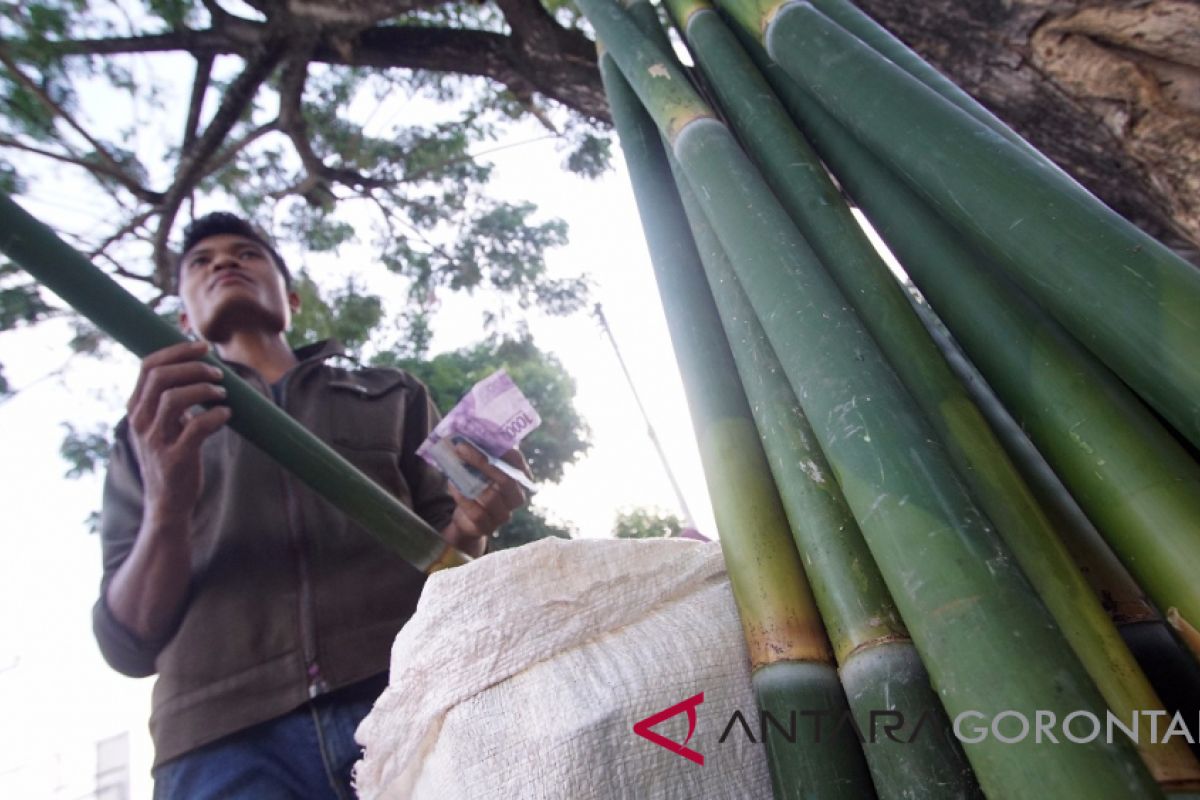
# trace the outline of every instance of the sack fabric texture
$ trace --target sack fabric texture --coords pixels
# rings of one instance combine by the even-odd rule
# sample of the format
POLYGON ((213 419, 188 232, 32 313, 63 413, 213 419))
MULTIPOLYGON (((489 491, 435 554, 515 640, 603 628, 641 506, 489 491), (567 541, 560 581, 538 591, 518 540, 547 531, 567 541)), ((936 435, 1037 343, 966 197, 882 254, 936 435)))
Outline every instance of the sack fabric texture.
POLYGON ((366 752, 354 771, 359 797, 428 800, 637 798, 643 800, 770 798, 770 784, 763 745, 750 743, 739 724, 723 743, 719 741, 735 709, 752 725, 758 720, 745 644, 718 543, 671 540, 546 540, 493 554, 465 566, 433 574, 427 583, 416 612, 394 641, 389 686, 356 733, 366 752), (703 702, 695 706, 696 728, 690 739, 686 712, 664 720, 651 730, 704 756, 703 766, 633 732, 634 723, 704 692, 703 702))

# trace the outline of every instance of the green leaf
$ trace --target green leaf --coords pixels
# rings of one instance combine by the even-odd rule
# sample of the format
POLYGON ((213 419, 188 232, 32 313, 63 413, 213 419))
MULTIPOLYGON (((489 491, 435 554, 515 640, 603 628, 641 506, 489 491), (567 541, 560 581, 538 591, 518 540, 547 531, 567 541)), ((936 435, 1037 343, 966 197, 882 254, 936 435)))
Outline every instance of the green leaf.
POLYGON ((36 283, 27 282, 15 286, 0 288, 0 331, 9 330, 23 324, 33 324, 50 315, 54 310, 43 301, 36 283))
POLYGON ((288 339, 293 347, 329 338, 335 338, 344 345, 348 354, 356 356, 383 318, 383 300, 377 295, 365 293, 362 286, 353 279, 348 279, 342 287, 323 296, 319 288, 307 273, 301 272, 293 285, 301 301, 300 309, 293 317, 288 339))
POLYGON ((611 168, 612 142, 610 137, 597 135, 589 132, 583 135, 569 155, 564 165, 566 169, 587 178, 597 179, 611 168))
MULTIPOLYGON (((315 206, 310 203, 293 202, 289 208, 289 216, 283 221, 282 226, 286 236, 298 241, 308 250, 314 252, 336 252, 342 244, 354 241, 355 229, 347 223, 334 218, 325 207, 315 206)), ((327 208, 332 209, 332 202, 327 208)))
POLYGON ((93 473, 107 464, 110 451, 109 428, 105 425, 99 425, 89 431, 80 431, 69 423, 62 423, 66 432, 60 447, 60 456, 70 464, 64 477, 75 479, 93 473))
POLYGON ((27 188, 27 183, 12 165, 4 161, 0 161, 0 191, 10 195, 19 195, 25 192, 27 188))
POLYGON ((68 344, 74 353, 96 356, 100 354, 101 350, 107 339, 103 332, 84 319, 78 319, 73 324, 73 335, 68 344))
POLYGON ((147 10, 164 21, 168 27, 173 29, 182 27, 187 23, 196 4, 188 0, 146 0, 147 10))

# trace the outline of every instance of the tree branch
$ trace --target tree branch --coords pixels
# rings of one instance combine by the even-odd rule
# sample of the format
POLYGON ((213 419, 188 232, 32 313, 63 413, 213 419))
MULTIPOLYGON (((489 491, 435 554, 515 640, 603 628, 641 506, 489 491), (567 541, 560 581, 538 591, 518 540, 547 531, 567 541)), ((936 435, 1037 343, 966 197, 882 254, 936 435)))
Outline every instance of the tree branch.
POLYGON ((94 260, 102 255, 107 256, 107 249, 111 246, 135 231, 139 227, 144 224, 156 211, 152 208, 135 216, 113 234, 108 237, 99 245, 91 250, 88 256, 89 260, 94 260))
POLYGON ((255 141, 268 133, 280 130, 278 117, 277 118, 254 129, 238 140, 228 146, 210 160, 209 164, 205 168, 203 178, 214 174, 229 164, 242 150, 255 141))
POLYGON ((307 174, 307 178, 288 191, 302 194, 314 204, 321 204, 318 198, 324 184, 335 182, 362 190, 393 185, 396 181, 375 179, 352 170, 330 167, 317 154, 312 147, 302 105, 303 93, 308 73, 308 59, 313 50, 301 51, 300 57, 289 58, 283 69, 280 87, 280 104, 279 127, 288 136, 297 152, 307 174))
POLYGON ((19 84, 32 93, 53 115, 62 119, 92 146, 105 167, 104 173, 115 179, 134 196, 145 202, 154 202, 157 195, 144 187, 130 175, 123 168, 107 151, 101 143, 93 137, 77 122, 34 81, 26 75, 17 63, 0 46, 0 63, 7 67, 19 84))
MULTIPOLYGON (((102 174, 122 183, 127 176, 110 168, 105 164, 62 153, 58 153, 21 142, 6 136, 0 135, 0 147, 10 147, 80 167, 96 173, 102 174)), ((144 202, 153 203, 161 201, 163 194, 144 189, 138 198, 144 202)))
MULTIPOLYGON (((511 36, 479 30, 408 26, 379 26, 364 31, 358 36, 337 46, 323 38, 314 53, 314 60, 325 63, 382 68, 403 68, 473 75, 490 78, 503 84, 519 97, 528 97, 536 92, 552 98, 585 115, 606 123, 611 119, 593 54, 586 59, 577 59, 552 51, 534 54, 511 36)), ((582 35, 571 32, 573 37, 588 42, 582 35)))
MULTIPOLYGON (((513 4, 512 16, 526 32, 524 38, 479 30, 397 25, 371 27, 354 36, 340 30, 323 32, 312 58, 322 63, 383 68, 401 68, 473 75, 496 80, 524 99, 538 92, 598 121, 610 122, 607 104, 594 61, 594 46, 582 33, 557 26, 550 30, 529 7, 535 0, 504 0, 513 4), (541 35, 529 33, 535 27, 541 35)), ((266 40, 270 25, 231 17, 205 30, 182 29, 163 34, 117 38, 48 42, 41 46, 53 55, 101 55, 185 51, 198 57, 205 54, 236 54, 248 59, 266 40)))
POLYGON ((132 272, 124 267, 109 254, 105 251, 97 255, 97 259, 103 259, 109 263, 114 273, 122 277, 145 283, 162 291, 162 287, 158 283, 155 275, 146 275, 132 272))
POLYGON ((166 33, 97 39, 76 39, 39 42, 38 47, 51 56, 137 54, 184 51, 197 55, 208 53, 246 55, 254 47, 266 38, 265 26, 245 21, 230 30, 219 30, 215 28, 200 30, 181 28, 166 33))
POLYGON ((181 154, 186 154, 191 148, 195 141, 204 99, 209 85, 215 56, 210 52, 197 56, 196 69, 182 141, 181 154))
POLYGON ((221 103, 207 127, 190 152, 183 154, 178 165, 175 178, 161 205, 161 215, 154 242, 154 259, 156 272, 163 287, 170 287, 172 275, 169 254, 169 237, 176 216, 183 201, 203 175, 206 165, 253 98, 261 84, 267 79, 278 63, 287 45, 285 41, 272 43, 245 64, 244 69, 225 91, 221 103))
POLYGON ((595 43, 585 37, 580 31, 563 28, 539 0, 495 0, 521 47, 529 56, 536 57, 557 53, 559 58, 566 57, 590 64, 595 61, 595 43))

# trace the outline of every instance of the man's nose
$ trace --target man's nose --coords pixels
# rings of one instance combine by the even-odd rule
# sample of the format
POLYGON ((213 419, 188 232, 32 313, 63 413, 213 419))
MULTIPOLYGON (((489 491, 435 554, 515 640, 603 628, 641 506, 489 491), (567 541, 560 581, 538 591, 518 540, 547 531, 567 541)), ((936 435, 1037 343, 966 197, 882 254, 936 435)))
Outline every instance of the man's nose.
POLYGON ((213 270, 218 271, 230 268, 240 268, 240 263, 235 254, 231 252, 226 252, 222 253, 218 253, 213 263, 213 270))

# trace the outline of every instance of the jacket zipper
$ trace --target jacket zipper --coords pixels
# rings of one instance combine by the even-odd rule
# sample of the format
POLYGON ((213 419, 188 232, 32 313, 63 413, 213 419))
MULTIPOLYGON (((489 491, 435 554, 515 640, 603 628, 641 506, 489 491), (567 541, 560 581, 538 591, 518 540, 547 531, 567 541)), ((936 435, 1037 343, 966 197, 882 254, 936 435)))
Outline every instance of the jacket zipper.
MULTIPOLYGON (((328 691, 328 685, 322 676, 318 660, 315 627, 315 611, 308 560, 306 556, 301 528, 297 521, 298 510, 289 480, 282 467, 278 467, 287 513, 289 534, 296 562, 299 586, 298 597, 298 608, 302 651, 306 669, 305 676, 308 698, 313 699, 328 691)), ((277 404, 286 414, 287 388, 300 364, 281 379, 277 404)))

